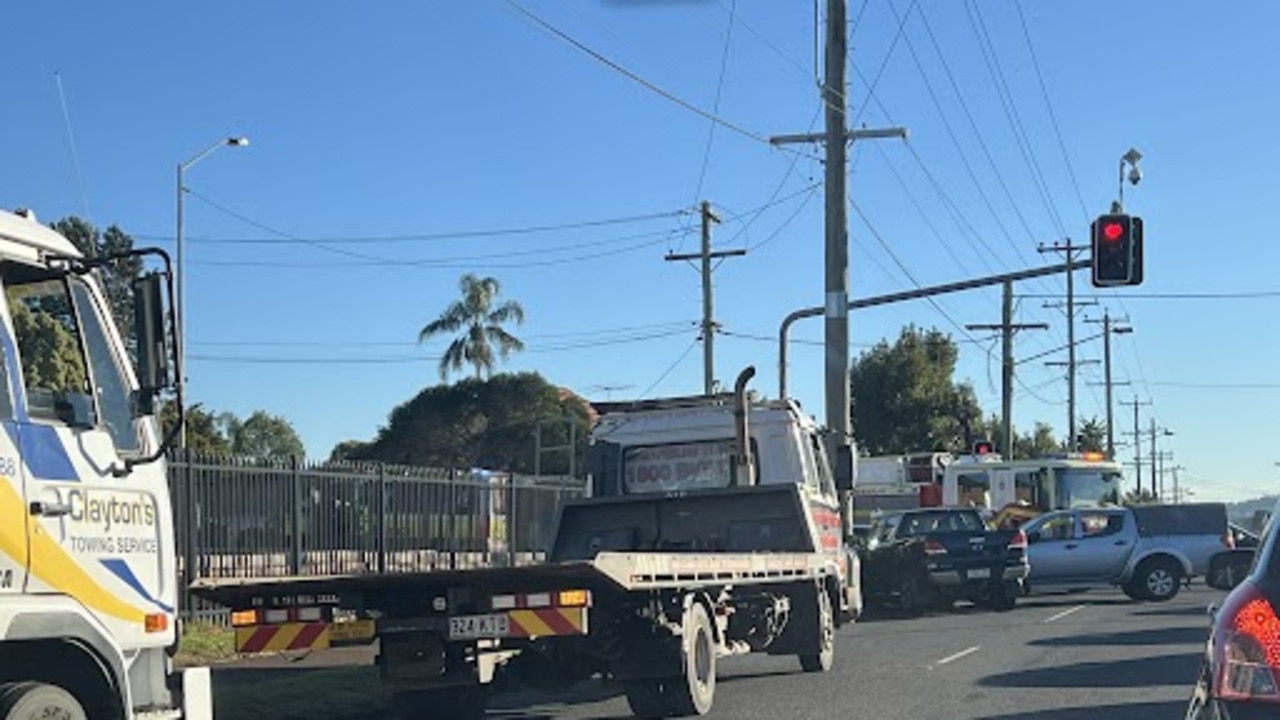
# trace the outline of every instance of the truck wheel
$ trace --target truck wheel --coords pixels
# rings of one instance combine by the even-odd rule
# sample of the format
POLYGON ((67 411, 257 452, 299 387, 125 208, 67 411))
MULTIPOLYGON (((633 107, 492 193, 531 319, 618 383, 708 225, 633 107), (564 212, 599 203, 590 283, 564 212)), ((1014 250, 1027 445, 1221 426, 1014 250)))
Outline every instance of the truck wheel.
POLYGON ((1137 583, 1135 579, 1131 580, 1122 584, 1121 588, 1125 595, 1131 599, 1137 601, 1143 601, 1148 599, 1144 593, 1143 588, 1137 583))
POLYGON ((628 681, 624 684, 624 690, 628 704, 634 716, 642 720, 656 720, 668 717, 669 712, 666 698, 663 693, 663 681, 658 679, 640 679, 628 681))
POLYGON ((694 603, 684 617, 684 634, 682 640, 682 657, 684 669, 684 683, 672 682, 663 688, 670 701, 669 708, 675 716, 705 715, 711 709, 715 692, 717 647, 708 615, 704 606, 699 603, 694 603))
POLYGON ((1158 602, 1164 602, 1172 599, 1178 594, 1182 580, 1182 571, 1180 566, 1173 560, 1166 558, 1152 558, 1145 561, 1140 565, 1136 574, 1136 579, 1138 586, 1147 599, 1158 602))
POLYGON ((801 666, 804 672, 812 673, 829 671, 833 665, 835 649, 835 632, 834 617, 830 594, 820 587, 817 592, 818 599, 817 606, 817 624, 819 651, 815 654, 803 654, 799 656, 801 666))
POLYGON ((486 700, 483 688, 476 686, 459 686, 429 690, 398 692, 394 694, 393 701, 398 717, 402 720, 417 720, 426 718, 445 717, 455 720, 479 720, 485 716, 486 700))
POLYGON ((0 687, 0 717, 4 720, 87 720, 87 715, 79 702, 72 694, 57 686, 33 682, 7 684, 0 687))

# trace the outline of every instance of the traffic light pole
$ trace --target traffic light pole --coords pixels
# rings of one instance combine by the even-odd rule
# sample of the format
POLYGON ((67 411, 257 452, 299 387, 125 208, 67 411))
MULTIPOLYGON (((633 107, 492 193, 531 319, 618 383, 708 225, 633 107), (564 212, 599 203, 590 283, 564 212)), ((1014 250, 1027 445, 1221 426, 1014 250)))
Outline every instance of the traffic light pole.
MULTIPOLYGON (((846 305, 849 311, 964 291, 1064 273, 1070 275, 1073 271, 1090 268, 1091 259, 1080 259, 1064 263, 1026 270, 925 287, 913 290, 868 297, 851 301, 846 305)), ((787 398, 787 371, 790 326, 801 319, 823 315, 827 309, 825 305, 798 310, 791 313, 782 321, 779 332, 779 398, 787 398)))

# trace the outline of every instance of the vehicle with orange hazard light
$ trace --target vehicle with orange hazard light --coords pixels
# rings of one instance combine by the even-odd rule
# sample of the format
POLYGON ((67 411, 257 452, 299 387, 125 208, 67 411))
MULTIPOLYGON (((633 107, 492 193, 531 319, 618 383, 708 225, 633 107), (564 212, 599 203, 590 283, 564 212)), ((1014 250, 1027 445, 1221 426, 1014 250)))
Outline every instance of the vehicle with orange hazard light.
POLYGON ((173 293, 168 256, 161 250, 139 250, 87 258, 66 238, 38 222, 31 211, 0 212, 0 279, 5 295, 0 310, 0 423, 5 431, 0 434, 0 720, 111 718, 117 720, 208 720, 213 717, 209 668, 176 669, 173 662, 178 640, 176 544, 165 457, 183 420, 181 395, 176 400, 178 424, 163 438, 157 421, 158 395, 172 388, 181 371, 172 306, 173 293), (147 257, 160 259, 163 270, 142 273, 131 287, 136 319, 131 334, 116 325, 98 269, 123 262, 141 268, 147 257))
POLYGON ((1101 453, 1060 453, 1037 458, 1008 460, 992 450, 989 444, 978 443, 973 454, 958 457, 945 468, 940 502, 944 506, 974 507, 985 510, 990 516, 989 522, 999 528, 1014 528, 1046 512, 1086 507, 1101 507, 1121 504, 1122 471, 1119 464, 1109 460, 1101 453))
POLYGON ((449 718, 483 717, 487 694, 499 674, 544 690, 563 689, 599 673, 621 683, 634 714, 643 717, 700 715, 710 711, 716 690, 716 662, 721 656, 752 653, 794 656, 805 672, 826 672, 834 661, 836 627, 859 617, 862 605, 858 556, 846 545, 839 491, 853 488, 852 448, 838 451, 839 468, 830 467, 822 430, 792 401, 754 401, 747 396, 750 367, 739 378, 733 394, 636 402, 602 416, 593 430, 589 455, 590 497, 564 506, 547 565, 395 574, 331 577, 197 581, 195 593, 232 609, 238 651, 327 646, 348 640, 378 638, 380 676, 406 717, 429 706, 449 718), (357 619, 338 622, 344 612, 357 619))

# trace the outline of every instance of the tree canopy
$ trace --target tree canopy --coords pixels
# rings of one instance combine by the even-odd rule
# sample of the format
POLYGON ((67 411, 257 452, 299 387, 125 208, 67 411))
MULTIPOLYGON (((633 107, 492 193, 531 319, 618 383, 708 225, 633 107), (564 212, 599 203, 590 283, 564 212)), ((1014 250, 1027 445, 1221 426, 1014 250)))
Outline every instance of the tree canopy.
MULTIPOLYGON (((290 422, 284 417, 257 410, 244 420, 229 412, 214 413, 197 406, 188 408, 186 414, 186 429, 187 447, 193 452, 204 455, 237 455, 256 458, 299 456, 304 455, 304 445, 290 422)), ((166 434, 171 431, 176 421, 176 405, 172 402, 166 402, 161 409, 162 428, 166 434)))
POLYGON ((982 421, 982 413, 971 385, 953 380, 959 350, 949 336, 935 329, 923 330, 908 325, 893 344, 882 341, 853 361, 850 373, 854 433, 861 451, 874 455, 923 450, 961 450, 967 447, 966 423, 975 426, 982 421))
MULTIPOLYGON (((578 424, 576 453, 585 447, 591 412, 587 403, 581 398, 544 380, 538 373, 501 373, 486 379, 469 378, 454 384, 428 387, 413 398, 395 408, 372 442, 356 447, 343 442, 344 459, 380 461, 397 464, 444 467, 478 467, 528 473, 535 470, 535 434, 541 426, 543 447, 568 445, 570 421, 578 424)), ((562 474, 568 471, 567 453, 546 453, 542 459, 542 471, 547 474, 562 474)))
POLYGON ((518 324, 524 323, 524 310, 518 302, 510 300, 497 304, 497 298, 501 292, 500 282, 492 277, 479 278, 468 272, 458 282, 463 299, 454 301, 435 319, 421 329, 418 342, 424 342, 440 334, 459 333, 449 345, 439 363, 440 379, 447 380, 449 372, 460 372, 465 365, 472 365, 475 379, 482 379, 491 373, 499 357, 505 361, 512 352, 524 350, 524 343, 504 329, 503 325, 513 321, 518 324))

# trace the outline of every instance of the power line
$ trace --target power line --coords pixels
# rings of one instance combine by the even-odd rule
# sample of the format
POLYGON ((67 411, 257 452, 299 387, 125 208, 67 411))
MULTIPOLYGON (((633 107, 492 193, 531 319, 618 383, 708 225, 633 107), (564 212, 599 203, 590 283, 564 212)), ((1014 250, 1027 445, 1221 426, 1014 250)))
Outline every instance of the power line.
POLYGON ((1015 0, 1014 4, 1019 18, 1035 72, 1058 143, 1069 176, 1086 222, 1089 222, 1089 213, 1066 148, 1064 140, 1039 62, 1034 42, 1032 40, 1020 0, 1015 0))
POLYGON ((803 201, 769 236, 757 243, 749 247, 748 250, 755 250, 771 242, 780 237, 783 231, 795 220, 808 204, 811 199, 816 195, 816 191, 810 191, 803 201))
POLYGON ((697 337, 658 378, 640 394, 641 398, 648 396, 662 381, 682 363, 689 354, 699 343, 699 339, 697 337))
MULTIPOLYGON (((266 356, 196 354, 191 359, 208 362, 236 363, 240 364, 291 365, 376 364, 394 364, 439 361, 442 356, 402 355, 381 356, 331 357, 266 356)), ((571 342, 532 348, 523 352, 533 354, 571 351, 626 344, 673 337, 684 334, 686 329, 681 329, 617 339, 571 342)))
MULTIPOLYGON (((229 347, 238 346, 275 347, 418 347, 422 343, 407 340, 397 341, 385 341, 350 339, 333 340, 194 340, 191 345, 229 347)), ((618 335, 629 335, 637 333, 646 333, 658 330, 673 330, 677 328, 687 328, 697 325, 696 321, 683 320, 619 327, 549 333, 522 336, 522 340, 531 341, 555 338, 564 338, 618 335)))
POLYGON ((916 6, 919 0, 912 0, 905 14, 899 22, 897 30, 872 82, 868 85, 867 97, 861 105, 850 126, 857 127, 863 115, 871 100, 898 43, 903 36, 907 19, 916 6))
MULTIPOLYGON (((962 164, 973 183, 976 190, 988 209, 999 230, 1022 263, 1027 264, 1027 260, 1004 224, 978 178, 956 134, 938 97, 909 36, 905 41, 919 75, 951 141, 959 156, 962 164)), ((897 9, 892 2, 888 2, 889 7, 897 18, 897 9)), ((905 22, 907 16, 902 16, 901 21, 905 22)))
MULTIPOLYGON (((202 244, 237 244, 256 245, 320 243, 337 245, 344 244, 426 242, 537 234, 653 221, 691 215, 693 211, 688 208, 611 218, 517 227, 429 232, 405 234, 321 237, 281 237, 275 230, 271 231, 275 237, 227 237, 209 236, 185 237, 187 241, 202 244)), ((172 235, 158 234, 134 234, 135 238, 151 240, 170 241, 174 239, 172 235)), ((202 200, 208 201, 206 197, 200 196, 202 200)))
MULTIPOLYGON (((721 101, 736 13, 737 0, 732 0, 728 21, 713 105, 712 113, 718 115, 721 101)), ((717 123, 713 122, 709 126, 704 155, 694 197, 695 204, 702 199, 702 192, 712 150, 717 123)))
POLYGON ((1047 184, 1031 146, 1004 72, 1000 64, 997 52, 988 32, 980 8, 966 0, 965 5, 969 20, 979 44, 984 60, 1001 101, 1001 105, 1009 122, 1015 138, 1015 142, 1028 165, 1033 181, 1041 196, 1051 221, 1059 233, 1066 237, 1068 233, 1049 192, 1047 184))
POLYGON ((539 27, 617 72, 666 99, 710 121, 747 138, 766 145, 770 145, 768 138, 696 106, 671 92, 633 72, 579 41, 527 9, 514 0, 504 0, 508 5, 539 27))
MULTIPOLYGON (((1169 300, 1230 300, 1269 299, 1280 298, 1280 290, 1264 290, 1260 291, 1189 292, 1149 293, 1124 293, 1124 299, 1169 300)), ((1076 295, 1082 298, 1091 298, 1097 300, 1120 299, 1116 297, 1102 295, 1076 295)), ((1022 296, 1027 298, 1048 299, 1056 299, 1062 297, 1058 295, 1033 295, 1029 294, 1022 296)))

